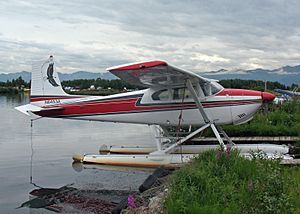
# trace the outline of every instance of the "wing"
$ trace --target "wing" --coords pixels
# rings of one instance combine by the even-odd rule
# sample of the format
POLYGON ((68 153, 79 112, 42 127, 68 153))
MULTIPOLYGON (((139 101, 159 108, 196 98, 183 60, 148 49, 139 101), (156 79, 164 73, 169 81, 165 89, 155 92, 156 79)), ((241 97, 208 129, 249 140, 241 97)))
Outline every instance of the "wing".
POLYGON ((208 83, 214 80, 207 79, 189 71, 183 70, 171 65, 164 61, 153 61, 141 62, 123 65, 113 67, 106 69, 121 79, 133 85, 141 86, 145 87, 162 86, 166 87, 167 86, 176 86, 183 85, 188 78, 193 82, 198 82, 202 84, 208 83))

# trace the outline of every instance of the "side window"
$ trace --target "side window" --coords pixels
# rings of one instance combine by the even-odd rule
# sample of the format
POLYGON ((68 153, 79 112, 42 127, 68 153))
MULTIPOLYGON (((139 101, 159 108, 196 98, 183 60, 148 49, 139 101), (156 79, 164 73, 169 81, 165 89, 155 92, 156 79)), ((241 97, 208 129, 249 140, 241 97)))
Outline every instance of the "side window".
POLYGON ((192 97, 189 90, 186 88, 176 88, 171 91, 173 91, 172 95, 173 93, 173 100, 177 100, 181 99, 182 100, 184 96, 184 99, 187 99, 192 97))
POLYGON ((211 84, 210 83, 206 83, 205 85, 204 83, 204 93, 207 97, 208 96, 212 95, 211 86, 211 84))
MULTIPOLYGON (((152 94, 152 99, 158 101, 162 101, 179 100, 192 98, 191 92, 186 88, 180 87, 182 88, 165 89, 159 90, 152 94)), ((199 97, 203 98, 203 97, 212 95, 217 93, 224 88, 216 82, 212 82, 210 83, 199 85, 201 84, 199 84, 193 87, 196 87, 196 91, 199 97)))
POLYGON ((168 90, 166 89, 162 90, 156 92, 152 95, 152 99, 155 100, 165 101, 169 100, 170 96, 170 94, 168 90))
POLYGON ((180 98, 179 89, 177 88, 172 90, 173 92, 173 100, 181 99, 180 98))

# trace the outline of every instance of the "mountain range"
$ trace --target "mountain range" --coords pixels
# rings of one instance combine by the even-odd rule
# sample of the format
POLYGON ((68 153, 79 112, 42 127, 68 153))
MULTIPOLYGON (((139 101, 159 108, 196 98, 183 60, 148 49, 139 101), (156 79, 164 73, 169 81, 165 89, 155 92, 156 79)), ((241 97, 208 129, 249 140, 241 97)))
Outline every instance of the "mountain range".
MULTIPOLYGON (((290 85, 295 84, 300 85, 300 65, 295 66, 286 66, 272 70, 264 69, 258 68, 260 69, 244 70, 238 70, 230 71, 223 69, 217 71, 203 72, 199 72, 198 74, 204 77, 221 80, 224 79, 241 79, 254 80, 273 81, 277 81, 281 83, 286 85, 290 85)), ((58 73, 61 81, 67 80, 82 79, 96 79, 98 78, 111 80, 112 79, 118 79, 114 75, 108 72, 102 73, 97 73, 85 71, 80 71, 73 73, 58 73)), ((9 80, 15 79, 21 76, 26 82, 30 81, 31 73, 26 71, 13 73, 5 74, 0 74, 0 81, 5 82, 9 80)))
POLYGON ((296 65, 298 66, 286 66, 279 68, 271 70, 258 68, 259 69, 245 70, 240 70, 230 71, 222 69, 221 70, 208 72, 198 73, 199 74, 203 76, 208 78, 221 80, 224 79, 234 79, 255 80, 270 81, 274 82, 276 81, 286 85, 290 85, 295 84, 300 85, 300 65, 296 65))

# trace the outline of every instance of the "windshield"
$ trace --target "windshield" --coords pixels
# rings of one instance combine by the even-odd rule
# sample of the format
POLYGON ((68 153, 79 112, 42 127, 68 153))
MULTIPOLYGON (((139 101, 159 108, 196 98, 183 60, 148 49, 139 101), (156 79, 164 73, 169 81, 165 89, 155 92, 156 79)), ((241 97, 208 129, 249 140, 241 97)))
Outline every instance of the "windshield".
POLYGON ((211 91, 212 95, 216 94, 222 90, 223 88, 224 87, 219 84, 220 83, 215 82, 211 82, 211 91))

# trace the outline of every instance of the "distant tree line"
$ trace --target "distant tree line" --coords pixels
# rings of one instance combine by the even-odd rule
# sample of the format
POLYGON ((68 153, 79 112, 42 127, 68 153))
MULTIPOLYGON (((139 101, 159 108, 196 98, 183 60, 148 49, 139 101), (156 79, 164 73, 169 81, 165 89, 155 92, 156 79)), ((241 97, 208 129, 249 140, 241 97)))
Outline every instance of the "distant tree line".
MULTIPOLYGON (((249 80, 233 79, 229 79, 227 80, 221 80, 219 83, 225 88, 235 88, 250 89, 254 90, 263 91, 265 90, 265 81, 257 80, 249 80)), ((270 90, 279 89, 287 90, 291 87, 288 87, 278 82, 266 82, 267 90, 270 90)), ((295 86, 294 84, 294 87, 292 85, 291 88, 292 88, 296 87, 295 86)))
POLYGON ((133 86, 119 79, 110 80, 100 79, 102 78, 99 78, 95 79, 80 79, 74 80, 62 81, 62 85, 65 87, 70 87, 82 89, 88 89, 92 85, 96 88, 100 88, 98 87, 105 89, 110 88, 119 90, 123 90, 125 88, 129 89, 133 89, 137 88, 140 89, 140 87, 133 86))
MULTIPOLYGON (((133 86, 119 79, 109 80, 99 78, 97 79, 78 79, 74 80, 62 81, 62 87, 70 87, 77 88, 81 90, 88 89, 93 85, 97 90, 97 88, 108 89, 108 88, 115 89, 120 91, 125 88, 130 89, 142 89, 142 87, 133 86)), ((265 87, 265 82, 260 80, 250 80, 232 79, 227 80, 220 80, 220 84, 226 88, 236 88, 251 89, 255 90, 264 91, 265 87)), ((20 89, 24 87, 26 88, 30 88, 30 83, 23 80, 21 76, 16 79, 9 81, 4 82, 0 82, 0 87, 4 87, 15 88, 20 89)), ((278 82, 267 82, 267 90, 272 90, 277 89, 292 90, 294 89, 299 86, 294 84, 290 86, 287 86, 278 82)))
MULTIPOLYGON (((62 84, 65 87, 76 87, 82 89, 88 89, 92 84, 96 88, 100 87, 105 89, 107 88, 111 88, 121 90, 125 87, 128 89, 131 88, 131 89, 138 88, 142 88, 140 87, 133 86, 119 79, 112 80, 108 80, 97 78, 99 79, 81 79, 75 80, 63 81, 62 84)), ((220 84, 226 88, 235 88, 252 89, 262 91, 264 91, 265 86, 265 82, 260 80, 248 80, 234 79, 230 79, 228 80, 222 80, 221 79, 220 84)), ((268 90, 281 89, 289 89, 290 87, 288 87, 278 82, 267 82, 267 88, 268 90)), ((292 88, 296 86, 296 85, 292 86, 291 85, 292 88)))
POLYGON ((30 82, 27 82, 23 80, 21 76, 16 79, 12 79, 11 81, 7 80, 6 82, 1 82, 0 80, 0 87, 12 87, 19 88, 23 87, 28 88, 30 87, 30 82))

